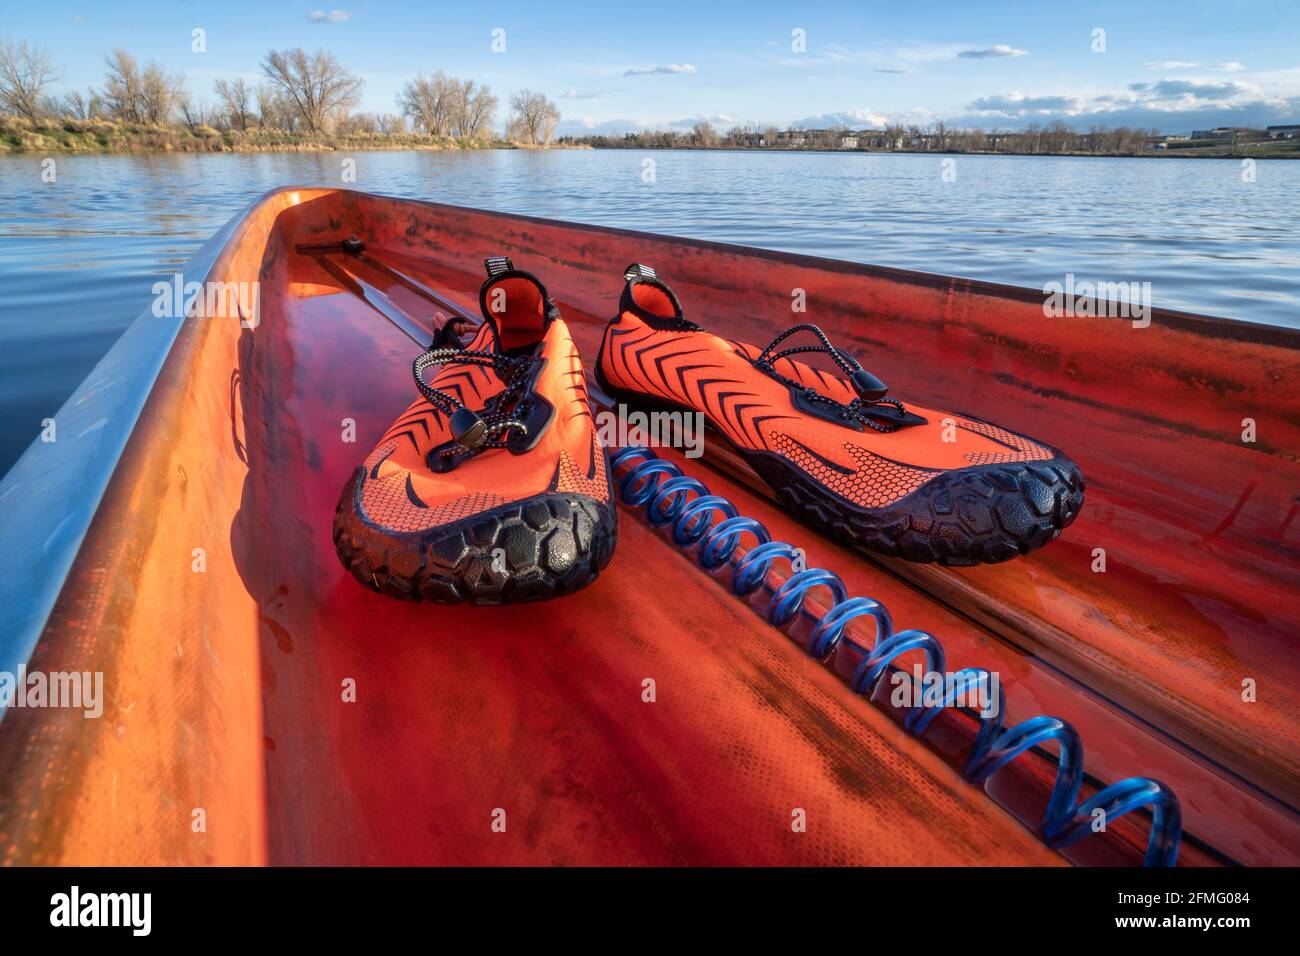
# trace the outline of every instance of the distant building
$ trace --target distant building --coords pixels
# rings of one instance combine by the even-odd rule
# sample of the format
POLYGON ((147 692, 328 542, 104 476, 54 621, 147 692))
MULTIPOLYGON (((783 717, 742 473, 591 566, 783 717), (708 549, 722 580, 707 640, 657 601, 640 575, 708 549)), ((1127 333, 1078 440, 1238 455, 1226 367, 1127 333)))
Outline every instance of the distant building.
POLYGON ((1300 125, 1293 124, 1289 125, 1271 125, 1266 128, 1266 133, 1270 139, 1289 139, 1300 138, 1300 125))
POLYGON ((870 149, 883 149, 888 148, 888 139, 884 130, 868 129, 851 133, 858 139, 860 146, 870 149))
POLYGON ((840 144, 840 149, 857 149, 859 145, 859 139, 855 136, 850 136, 846 135, 841 137, 840 144))
POLYGON ((1218 127, 1211 130, 1193 131, 1191 135, 1192 140, 1206 140, 1255 139, 1264 137, 1263 131, 1246 127, 1218 127))

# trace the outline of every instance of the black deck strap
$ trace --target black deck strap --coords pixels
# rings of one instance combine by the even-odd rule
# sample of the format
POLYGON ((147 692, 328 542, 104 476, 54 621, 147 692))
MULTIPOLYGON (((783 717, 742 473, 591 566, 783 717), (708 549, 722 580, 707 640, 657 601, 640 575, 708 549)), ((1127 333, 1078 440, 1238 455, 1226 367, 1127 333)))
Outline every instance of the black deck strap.
POLYGON ((635 263, 626 267, 623 274, 625 279, 629 281, 636 278, 656 279, 656 272, 652 267, 643 264, 635 263))
POLYGON ((488 277, 490 278, 509 271, 513 271, 514 267, 511 258, 504 256, 495 256, 484 259, 484 264, 488 277))

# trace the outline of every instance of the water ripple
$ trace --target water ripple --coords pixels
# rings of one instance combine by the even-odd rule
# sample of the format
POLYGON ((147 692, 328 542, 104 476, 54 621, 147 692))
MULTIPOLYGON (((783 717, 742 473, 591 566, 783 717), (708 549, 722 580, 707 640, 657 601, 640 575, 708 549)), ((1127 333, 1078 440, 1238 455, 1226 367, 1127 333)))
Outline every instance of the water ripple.
MULTIPOLYGON (((1255 183, 1243 183, 1239 161, 956 156, 956 181, 943 182, 940 156, 628 151, 358 153, 356 188, 510 212, 742 244, 1036 287, 1073 273, 1082 281, 1150 281, 1155 305, 1300 328, 1300 162, 1258 161, 1255 183), (653 183, 643 175, 653 159, 653 183)), ((257 195, 282 184, 341 186, 341 153, 292 154, 75 156, 57 158, 57 183, 42 183, 40 157, 0 156, 0 413, 0 472, 5 469, 131 320, 148 304, 156 276, 170 272, 231 216, 257 195)))

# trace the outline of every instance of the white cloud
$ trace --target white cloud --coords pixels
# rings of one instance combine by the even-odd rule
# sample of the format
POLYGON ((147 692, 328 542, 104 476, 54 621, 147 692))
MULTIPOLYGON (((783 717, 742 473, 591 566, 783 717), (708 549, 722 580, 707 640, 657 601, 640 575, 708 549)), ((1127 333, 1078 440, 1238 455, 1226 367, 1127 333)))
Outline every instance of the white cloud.
POLYGON ((589 117, 563 120, 557 127, 557 135, 584 136, 598 135, 621 136, 625 133, 650 130, 688 132, 698 123, 707 122, 721 132, 739 124, 739 120, 727 114, 708 114, 670 120, 654 120, 646 118, 622 118, 599 120, 589 117))
POLYGON ((1131 83, 1122 89, 1086 97, 1068 94, 1026 94, 1017 92, 979 97, 968 104, 969 115, 949 117, 958 125, 986 124, 1011 121, 1013 127, 1026 123, 1062 119, 1079 128, 1095 123, 1113 126, 1125 125, 1169 131, 1225 125, 1257 126, 1293 121, 1300 113, 1300 96, 1295 95, 1295 78, 1287 75, 1272 89, 1253 83, 1217 78, 1166 78, 1156 81, 1131 83))
POLYGON ((965 50, 970 49, 970 45, 944 44, 914 44, 894 49, 890 58, 909 64, 918 65, 934 62, 954 59, 965 50))
POLYGON ((923 109, 913 109, 901 112, 884 112, 863 108, 855 108, 841 111, 805 117, 789 124, 790 128, 806 130, 843 127, 853 129, 881 129, 893 123, 924 125, 935 117, 930 111, 923 109))
MULTIPOLYGON (((1175 60, 1149 62, 1145 64, 1146 69, 1159 70, 1194 69, 1201 67, 1200 62, 1175 60)), ((1222 72, 1237 72, 1246 70, 1247 66, 1235 61, 1228 61, 1215 64, 1211 69, 1222 72)))
POLYGON ((583 91, 575 89, 569 89, 558 94, 558 98, 562 99, 581 100, 590 100, 603 98, 612 93, 622 92, 618 90, 591 90, 583 91))
POLYGON ((623 75, 628 76, 653 75, 660 74, 692 74, 697 72, 697 67, 691 64, 670 64, 645 67, 635 67, 627 69, 623 75))
POLYGON ((1210 81, 1187 79, 1165 79, 1151 83, 1133 83, 1127 88, 1140 99, 1154 103, 1165 102, 1183 102, 1185 106, 1206 101, 1222 101, 1245 95, 1257 95, 1260 89, 1253 85, 1229 80, 1219 81, 1210 81))
POLYGON ((1012 93, 982 97, 969 104, 968 108, 983 113, 999 113, 1003 115, 1021 117, 1034 114, 1063 113, 1067 115, 1074 115, 1083 111, 1087 104, 1081 97, 1067 95, 1029 96, 1016 92, 1012 93))
POLYGON ((1020 118, 1051 115, 1070 117, 1136 109, 1165 112, 1176 112, 1210 108, 1232 108, 1247 102, 1260 102, 1260 88, 1252 84, 1227 80, 1177 79, 1168 78, 1157 81, 1131 83, 1122 91, 1088 97, 1066 94, 1048 94, 1028 95, 1017 92, 980 97, 969 103, 967 108, 981 115, 1020 118))
POLYGON ((862 128, 881 128, 889 122, 887 117, 882 113, 868 109, 856 108, 838 112, 822 114, 801 119, 792 124, 792 128, 801 129, 827 129, 839 127, 862 128))
POLYGON ((671 121, 668 125, 669 128, 678 129, 692 129, 696 124, 707 122, 716 128, 727 129, 738 124, 738 120, 732 116, 724 113, 713 113, 679 119, 671 121))
POLYGON ((340 10, 335 10, 327 12, 322 10, 316 10, 307 14, 307 21, 315 23, 339 23, 347 21, 351 15, 348 11, 340 10))
POLYGON ((878 43, 865 48, 853 49, 831 43, 813 53, 767 59, 766 63, 774 63, 783 67, 798 68, 834 67, 844 64, 861 64, 879 73, 894 74, 910 73, 915 67, 962 58, 979 59, 1014 58, 1029 55, 1029 51, 1002 44, 986 47, 977 47, 969 43, 911 43, 901 46, 878 43))
POLYGON ((964 49, 956 55, 960 58, 979 59, 1009 57, 1018 57, 1027 55, 1028 51, 1014 48, 1005 44, 997 44, 991 47, 978 49, 964 49))

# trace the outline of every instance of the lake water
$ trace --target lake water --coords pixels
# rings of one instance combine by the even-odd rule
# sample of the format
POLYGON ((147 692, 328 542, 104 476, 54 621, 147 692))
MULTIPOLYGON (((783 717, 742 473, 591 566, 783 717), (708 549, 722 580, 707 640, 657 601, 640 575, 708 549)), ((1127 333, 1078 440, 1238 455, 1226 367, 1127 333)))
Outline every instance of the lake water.
MULTIPOLYGON (((1239 161, 618 150, 533 152, 358 153, 355 188, 518 213, 744 244, 1040 288, 1073 272, 1078 280, 1150 282, 1154 305, 1300 328, 1300 162, 1259 161, 1249 183, 1239 161), (954 160, 955 179, 944 181, 944 159, 954 160)), ((280 184, 340 185, 343 153, 57 157, 55 183, 41 182, 41 156, 0 157, 0 475, 6 470, 130 322, 150 303, 152 282, 181 265, 208 236, 258 194, 280 184)))

